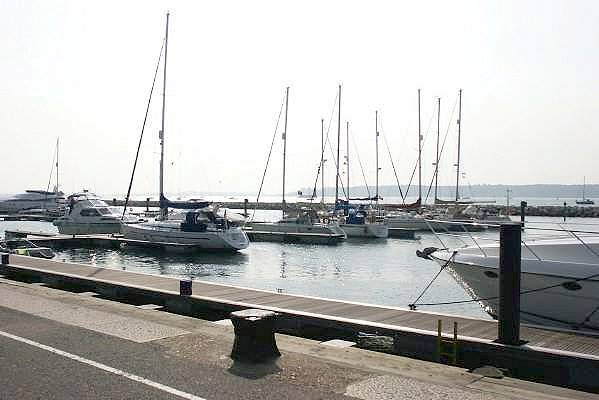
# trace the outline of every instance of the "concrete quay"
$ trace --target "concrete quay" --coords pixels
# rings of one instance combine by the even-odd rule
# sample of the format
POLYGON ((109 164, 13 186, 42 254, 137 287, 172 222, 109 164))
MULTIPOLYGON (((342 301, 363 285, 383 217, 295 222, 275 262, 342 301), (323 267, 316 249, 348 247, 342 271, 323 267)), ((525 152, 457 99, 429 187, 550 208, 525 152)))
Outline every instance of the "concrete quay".
POLYGON ((171 312, 211 319, 225 319, 230 312, 250 308, 258 308, 279 313, 277 332, 321 340, 340 339, 358 342, 362 332, 390 342, 385 352, 431 361, 438 360, 437 321, 443 322, 443 337, 448 338, 455 322, 460 326, 456 352, 459 367, 474 368, 488 364, 508 370, 514 376, 540 382, 599 392, 599 385, 595 378, 599 373, 599 338, 595 335, 525 326, 521 330, 521 337, 528 342, 522 346, 509 346, 496 343, 498 325, 495 321, 410 310, 265 291, 193 280, 193 295, 180 296, 180 280, 161 276, 135 273, 109 268, 103 268, 11 255, 8 263, 0 265, 0 272, 11 278, 32 282, 42 282, 54 287, 77 291, 92 291, 110 299, 137 304, 154 304, 171 312))
POLYGON ((24 399, 178 399, 362 399, 366 400, 433 399, 459 398, 465 400, 554 399, 598 399, 599 395, 505 377, 501 379, 490 378, 461 368, 358 349, 340 341, 323 342, 279 334, 275 336, 282 356, 272 363, 246 364, 234 361, 230 357, 234 336, 228 320, 210 321, 164 312, 150 304, 128 304, 109 300, 91 292, 74 293, 38 284, 0 278, 0 356, 2 363, 0 378, 0 398, 24 399))

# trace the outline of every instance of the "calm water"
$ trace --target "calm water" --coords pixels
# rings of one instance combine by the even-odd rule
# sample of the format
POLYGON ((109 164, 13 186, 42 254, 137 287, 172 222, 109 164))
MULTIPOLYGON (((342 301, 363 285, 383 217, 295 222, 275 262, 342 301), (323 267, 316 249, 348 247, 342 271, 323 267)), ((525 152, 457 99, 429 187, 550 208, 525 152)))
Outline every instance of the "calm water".
MULTIPOLYGON (((285 293, 306 295, 392 306, 406 307, 413 302, 440 269, 436 263, 418 258, 415 254, 416 250, 431 246, 439 247, 439 243, 433 234, 421 233, 419 240, 386 239, 380 240, 349 240, 337 246, 325 246, 255 242, 249 248, 236 254, 208 254, 178 255, 139 249, 72 249, 59 251, 56 258, 61 261, 77 262, 96 266, 195 279, 275 291, 280 288, 285 293)), ((422 298, 421 302, 439 302, 470 299, 466 293, 446 272, 442 272, 422 298)), ((422 307, 418 309, 488 318, 476 302, 461 305, 422 307)), ((0 222, 0 231, 17 228, 38 231, 56 231, 51 224, 40 222, 0 222)), ((598 227, 599 221, 588 219, 570 219, 586 229, 598 227)), ((485 232, 476 236, 497 240, 497 232, 485 232)), ((536 221, 559 222, 559 219, 535 218, 536 221)), ((451 244, 458 244, 454 239, 444 239, 451 244)))

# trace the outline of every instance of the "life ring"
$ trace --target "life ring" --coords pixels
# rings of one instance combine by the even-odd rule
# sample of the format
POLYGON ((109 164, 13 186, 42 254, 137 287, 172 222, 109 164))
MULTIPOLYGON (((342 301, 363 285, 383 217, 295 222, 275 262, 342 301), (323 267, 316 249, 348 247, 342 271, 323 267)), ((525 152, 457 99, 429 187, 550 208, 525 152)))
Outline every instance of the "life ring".
POLYGON ((323 218, 323 223, 325 224, 329 224, 330 220, 328 217, 324 217, 326 218, 323 218))

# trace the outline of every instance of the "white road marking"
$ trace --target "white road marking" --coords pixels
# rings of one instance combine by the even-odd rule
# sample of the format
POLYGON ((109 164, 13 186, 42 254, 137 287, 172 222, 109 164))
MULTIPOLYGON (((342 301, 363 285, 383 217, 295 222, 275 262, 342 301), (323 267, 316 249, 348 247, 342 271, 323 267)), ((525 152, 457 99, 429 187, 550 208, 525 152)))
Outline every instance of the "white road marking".
POLYGON ((158 383, 137 375, 105 365, 101 363, 78 356, 34 341, 21 337, 2 331, 0 331, 0 335, 47 351, 94 367, 116 375, 122 376, 126 378, 146 385, 177 396, 185 399, 194 400, 206 400, 204 398, 190 394, 162 384, 158 383))

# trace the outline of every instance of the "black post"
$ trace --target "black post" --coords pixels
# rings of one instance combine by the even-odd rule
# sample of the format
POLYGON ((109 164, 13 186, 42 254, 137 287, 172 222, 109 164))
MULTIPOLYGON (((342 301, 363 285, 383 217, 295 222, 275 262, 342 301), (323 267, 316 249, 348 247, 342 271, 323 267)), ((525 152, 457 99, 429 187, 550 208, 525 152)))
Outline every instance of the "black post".
POLYGON ((180 283, 180 295, 183 296, 191 296, 192 294, 192 280, 181 280, 180 283))
POLYGON ((499 295, 498 342, 503 344, 514 345, 521 345, 519 336, 520 324, 520 300, 521 256, 521 226, 517 223, 506 223, 501 225, 500 230, 500 250, 499 265, 500 269, 499 278, 499 295))
POLYGON ((117 201, 116 198, 113 198, 112 202, 112 206, 116 206, 117 205, 117 201))
POLYGON ((246 199, 248 198, 244 199, 244 214, 243 214, 246 218, 248 215, 247 211, 248 205, 248 199, 246 199))
POLYGON ((9 263, 9 254, 7 253, 3 253, 1 254, 0 265, 8 265, 9 263))
POLYGON ((526 211, 527 203, 526 201, 521 201, 520 206, 521 227, 524 227, 525 225, 525 215, 526 211))
POLYGON ((150 212, 149 211, 150 198, 148 198, 150 197, 146 198, 146 212, 150 212))
POLYGON ((567 208, 567 204, 565 201, 563 204, 563 220, 565 223, 566 219, 567 208))

